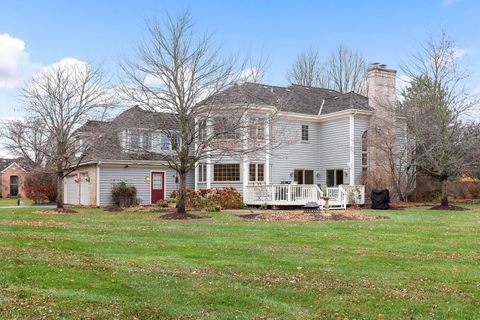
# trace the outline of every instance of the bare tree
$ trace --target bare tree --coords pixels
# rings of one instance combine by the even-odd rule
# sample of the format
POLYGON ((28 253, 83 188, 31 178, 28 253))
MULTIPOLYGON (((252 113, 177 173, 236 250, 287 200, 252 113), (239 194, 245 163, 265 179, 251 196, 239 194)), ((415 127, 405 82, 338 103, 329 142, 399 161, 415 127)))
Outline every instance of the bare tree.
POLYGON ((125 94, 144 109, 155 112, 164 112, 167 116, 163 117, 156 125, 155 131, 168 138, 172 150, 162 153, 163 158, 176 172, 179 179, 179 193, 177 210, 179 214, 186 214, 186 182, 187 174, 196 167, 201 160, 236 156, 241 157, 256 150, 273 148, 273 143, 265 142, 264 135, 268 135, 266 123, 270 125, 275 111, 243 103, 238 91, 233 89, 246 88, 245 92, 240 95, 251 93, 248 86, 235 86, 240 81, 257 77, 261 70, 257 67, 249 67, 234 57, 223 57, 221 48, 213 45, 211 35, 199 36, 194 33, 194 27, 190 14, 186 13, 176 18, 167 17, 164 23, 156 22, 146 23, 150 36, 148 41, 139 46, 138 61, 129 61, 122 65, 128 79, 123 88, 125 94), (228 104, 232 101, 237 101, 236 105, 228 104))
POLYGON ((414 191, 416 178, 415 153, 415 143, 412 135, 407 131, 405 118, 397 117, 395 111, 396 105, 381 106, 386 109, 388 116, 384 114, 377 116, 380 117, 372 121, 368 133, 372 137, 368 137, 368 143, 371 149, 375 149, 375 163, 371 165, 373 169, 369 172, 367 184, 370 189, 381 187, 394 189, 393 197, 397 197, 401 201, 407 201, 410 194, 414 191))
POLYGON ((35 119, 26 119, 24 120, 11 120, 3 122, 3 127, 0 131, 0 135, 4 149, 14 156, 23 158, 29 165, 31 167, 38 167, 44 165, 47 160, 45 154, 45 150, 49 149, 50 140, 43 130, 40 130, 41 126, 41 122, 35 119))
POLYGON ((328 79, 327 74, 324 69, 325 67, 319 56, 318 51, 312 48, 300 53, 297 57, 296 60, 287 74, 287 80, 291 83, 305 86, 318 87, 328 87, 328 79))
POLYGON ((366 94, 367 61, 362 54, 344 46, 339 46, 332 51, 324 63, 319 56, 316 50, 311 48, 299 54, 296 60, 287 74, 287 79, 292 83, 301 85, 327 88, 344 93, 353 91, 360 94, 366 94))
MULTIPOLYGON (((42 69, 34 75, 31 81, 21 89, 21 99, 24 106, 25 112, 35 125, 41 143, 34 145, 35 140, 27 139, 26 153, 30 153, 29 148, 35 154, 44 157, 50 161, 56 173, 57 185, 57 208, 62 209, 64 205, 63 194, 64 178, 78 167, 84 156, 87 148, 87 142, 79 140, 76 129, 90 118, 101 119, 105 116, 105 111, 110 105, 110 96, 104 82, 104 75, 99 67, 95 67, 87 63, 76 62, 67 60, 42 69), (82 148, 77 144, 84 142, 82 148)), ((22 143, 17 145, 19 151, 24 141, 18 141, 22 143)))
POLYGON ((362 54, 340 44, 336 49, 332 51, 327 61, 325 68, 328 75, 329 88, 344 93, 352 91, 361 94, 366 94, 366 88, 367 62, 362 54))
POLYGON ((441 206, 448 206, 448 180, 458 177, 464 170, 472 165, 471 161, 476 158, 471 155, 478 147, 479 138, 477 134, 478 130, 471 130, 479 125, 474 123, 466 125, 465 116, 470 108, 478 104, 478 100, 472 97, 463 86, 464 80, 469 76, 461 67, 455 53, 455 42, 443 31, 439 39, 430 38, 422 48, 420 53, 412 57, 409 63, 403 67, 404 72, 413 80, 410 86, 403 91, 402 98, 398 111, 406 120, 409 133, 413 136, 415 143, 415 163, 418 169, 442 183, 442 193, 441 206))

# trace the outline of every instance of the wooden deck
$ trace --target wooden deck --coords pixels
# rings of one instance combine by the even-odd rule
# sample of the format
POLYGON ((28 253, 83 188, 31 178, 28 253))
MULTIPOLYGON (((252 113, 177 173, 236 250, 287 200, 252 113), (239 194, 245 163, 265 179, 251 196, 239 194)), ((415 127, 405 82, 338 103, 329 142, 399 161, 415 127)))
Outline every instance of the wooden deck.
POLYGON ((365 186, 351 186, 341 185, 337 187, 327 188, 326 194, 316 185, 308 185, 304 184, 300 185, 292 184, 269 184, 267 185, 262 184, 258 185, 247 186, 244 192, 244 197, 246 205, 259 205, 266 204, 272 206, 303 206, 310 202, 314 202, 320 205, 321 210, 325 204, 324 196, 329 197, 329 207, 333 209, 346 209, 346 207, 354 202, 357 204, 363 204, 365 199, 364 194, 365 186))

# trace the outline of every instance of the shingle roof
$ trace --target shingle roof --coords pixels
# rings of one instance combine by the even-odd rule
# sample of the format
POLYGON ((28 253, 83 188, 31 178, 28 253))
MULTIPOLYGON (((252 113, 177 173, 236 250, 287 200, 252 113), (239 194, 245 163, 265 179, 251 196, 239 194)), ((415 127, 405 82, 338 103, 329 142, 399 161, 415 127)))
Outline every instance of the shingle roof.
POLYGON ((79 128, 75 131, 80 132, 91 132, 96 130, 100 130, 102 126, 108 123, 108 121, 90 120, 89 120, 79 128))
POLYGON ((159 161, 164 160, 164 156, 160 154, 136 152, 126 152, 122 150, 120 138, 120 133, 126 129, 153 129, 162 128, 165 130, 175 129, 174 115, 167 113, 147 111, 137 106, 128 109, 120 114, 110 122, 105 122, 95 121, 88 124, 88 122, 83 126, 80 132, 93 134, 94 143, 89 149, 82 162, 93 161, 120 160, 152 160, 159 161))
POLYGON ((20 157, 21 158, 0 158, 0 172, 11 165, 11 164, 16 163, 21 167, 26 170, 28 170, 31 168, 30 167, 26 161, 25 162, 24 158, 20 157))
POLYGON ((283 111, 311 115, 318 115, 321 108, 322 110, 321 114, 326 114, 349 109, 354 109, 370 111, 374 110, 368 105, 368 98, 353 92, 343 93, 334 90, 296 85, 292 85, 288 87, 281 87, 247 82, 243 84, 233 86, 204 101, 203 104, 253 104, 274 106, 283 111), (321 106, 325 100, 324 107, 321 106))

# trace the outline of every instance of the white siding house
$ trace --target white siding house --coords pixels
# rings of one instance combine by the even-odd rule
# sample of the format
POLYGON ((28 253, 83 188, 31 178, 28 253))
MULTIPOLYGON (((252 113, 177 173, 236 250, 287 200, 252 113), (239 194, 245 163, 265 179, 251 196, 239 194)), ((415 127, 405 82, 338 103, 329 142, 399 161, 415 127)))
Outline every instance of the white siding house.
MULTIPOLYGON (((364 175, 369 164, 368 149, 366 142, 371 115, 376 111, 370 104, 367 97, 352 92, 342 93, 333 90, 293 85, 287 88, 270 86, 261 84, 246 83, 226 89, 222 94, 225 99, 223 103, 238 106, 239 91, 248 92, 249 103, 275 109, 277 113, 275 124, 261 128, 267 143, 280 131, 286 138, 282 145, 268 152, 262 151, 242 157, 216 158, 212 155, 189 172, 187 185, 195 189, 234 187, 242 194, 247 204, 256 205, 264 203, 272 205, 302 205, 312 201, 324 205, 323 195, 333 197, 331 204, 345 207, 350 200, 349 192, 357 192, 359 202, 364 201, 364 175), (277 101, 289 101, 280 108, 277 101)), ((172 151, 173 146, 166 143, 152 144, 152 140, 165 141, 149 121, 156 117, 167 120, 168 114, 147 112, 136 106, 119 115, 109 124, 121 128, 125 119, 134 119, 105 145, 116 143, 116 148, 105 148, 106 152, 92 155, 66 179, 65 197, 66 203, 102 206, 112 204, 111 191, 113 186, 121 180, 137 188, 139 203, 152 205, 157 199, 152 191, 157 183, 162 188, 160 198, 166 198, 177 188, 176 173, 162 159, 162 154, 172 151), (131 150, 142 147, 149 150, 148 156, 131 150)), ((396 71, 386 69, 384 65, 375 64, 370 75, 371 86, 382 84, 376 77, 389 76, 396 71)), ((89 130, 101 130, 104 123, 91 122, 89 130)), ((392 86, 380 88, 391 96, 392 86)), ((165 121, 166 125, 175 130, 175 123, 165 121)))

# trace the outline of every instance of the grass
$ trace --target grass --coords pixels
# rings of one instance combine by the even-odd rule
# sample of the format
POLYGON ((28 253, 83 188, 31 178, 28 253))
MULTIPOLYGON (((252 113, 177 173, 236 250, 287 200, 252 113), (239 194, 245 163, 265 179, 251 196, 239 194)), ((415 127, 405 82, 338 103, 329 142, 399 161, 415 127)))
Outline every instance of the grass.
POLYGON ((33 203, 32 200, 25 198, 0 198, 0 207, 5 206, 15 206, 17 205, 17 201, 20 200, 23 204, 24 205, 30 205, 33 203))
POLYGON ((463 212, 432 211, 422 208, 383 212, 389 219, 368 221, 294 222, 274 222, 243 220, 227 213, 207 213, 213 218, 190 221, 159 221, 156 213, 110 213, 95 209, 82 209, 80 214, 48 215, 31 213, 34 209, 0 209, 0 318, 17 319, 234 319, 480 319, 480 206, 470 206, 471 210, 463 212))

